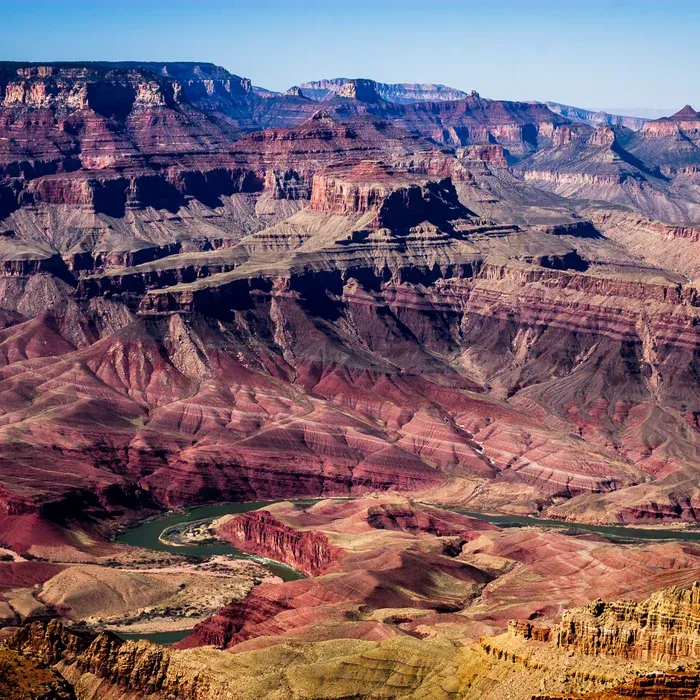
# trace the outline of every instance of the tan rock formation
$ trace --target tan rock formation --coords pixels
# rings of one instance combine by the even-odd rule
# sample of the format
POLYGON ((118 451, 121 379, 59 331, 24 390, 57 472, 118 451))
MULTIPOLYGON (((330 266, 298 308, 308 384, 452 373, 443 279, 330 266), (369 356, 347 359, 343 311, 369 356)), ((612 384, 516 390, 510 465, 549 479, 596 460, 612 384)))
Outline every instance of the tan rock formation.
POLYGON ((636 659, 671 662, 700 659, 700 583, 696 583, 689 589, 672 589, 659 591, 643 602, 623 601, 608 603, 597 601, 582 609, 566 612, 556 634, 556 643, 560 646, 574 649, 588 655, 606 654, 636 659))

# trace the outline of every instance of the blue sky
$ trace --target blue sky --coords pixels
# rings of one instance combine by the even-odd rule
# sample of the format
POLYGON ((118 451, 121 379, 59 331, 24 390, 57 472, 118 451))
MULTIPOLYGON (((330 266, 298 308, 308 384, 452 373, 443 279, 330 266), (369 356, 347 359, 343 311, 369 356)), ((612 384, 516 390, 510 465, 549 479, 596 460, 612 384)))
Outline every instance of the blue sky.
POLYGON ((270 89, 282 90, 301 81, 329 77, 369 77, 386 82, 439 82, 494 98, 552 100, 587 107, 679 108, 688 102, 700 109, 700 81, 696 78, 700 57, 700 3, 681 0, 575 0, 483 0, 479 2, 438 0, 308 1, 130 0, 41 0, 33 2, 0 0, 0 60, 195 60, 215 62, 270 89))

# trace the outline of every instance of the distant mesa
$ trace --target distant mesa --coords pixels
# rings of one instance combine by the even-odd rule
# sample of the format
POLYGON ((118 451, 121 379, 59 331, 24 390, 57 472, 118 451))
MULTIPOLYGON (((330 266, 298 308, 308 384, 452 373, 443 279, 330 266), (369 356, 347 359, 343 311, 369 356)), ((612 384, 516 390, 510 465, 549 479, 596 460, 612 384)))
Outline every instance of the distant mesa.
POLYGON ((379 102, 381 98, 377 90, 377 85, 374 81, 366 79, 351 80, 344 84, 338 92, 338 97, 356 99, 362 102, 379 102))
POLYGON ((301 89, 298 85, 295 85, 291 87, 285 92, 285 95, 292 96, 301 97, 305 97, 301 89))
POLYGON ((641 129, 648 118, 637 116, 616 114, 603 111, 595 111, 549 101, 544 104, 552 111, 572 121, 589 124, 593 126, 610 126, 625 127, 637 132, 641 129))
MULTIPOLYGON (((390 84, 373 81, 368 81, 373 83, 380 98, 388 102, 399 104, 410 104, 418 102, 463 100, 467 97, 467 93, 445 85, 429 83, 400 83, 390 84)), ((337 96, 346 84, 357 81, 346 78, 335 78, 300 83, 305 96, 318 101, 330 100, 337 96)))
POLYGON ((256 95, 261 98, 266 99, 280 97, 281 93, 267 89, 263 87, 259 86, 252 86, 251 91, 256 95))

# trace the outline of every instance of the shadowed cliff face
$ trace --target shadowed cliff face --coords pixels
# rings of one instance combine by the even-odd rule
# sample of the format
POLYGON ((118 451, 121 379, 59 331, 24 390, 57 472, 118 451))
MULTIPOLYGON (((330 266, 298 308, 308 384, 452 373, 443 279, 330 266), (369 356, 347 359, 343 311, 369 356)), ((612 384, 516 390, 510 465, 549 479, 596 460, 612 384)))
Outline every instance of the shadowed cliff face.
MULTIPOLYGON (((465 98, 467 93, 443 85, 427 84, 396 84, 374 83, 377 94, 388 102, 403 103, 434 101, 451 101, 465 98)), ((298 88, 306 96, 312 99, 321 101, 331 99, 341 91, 346 84, 353 84, 359 81, 342 78, 305 82, 298 88)))

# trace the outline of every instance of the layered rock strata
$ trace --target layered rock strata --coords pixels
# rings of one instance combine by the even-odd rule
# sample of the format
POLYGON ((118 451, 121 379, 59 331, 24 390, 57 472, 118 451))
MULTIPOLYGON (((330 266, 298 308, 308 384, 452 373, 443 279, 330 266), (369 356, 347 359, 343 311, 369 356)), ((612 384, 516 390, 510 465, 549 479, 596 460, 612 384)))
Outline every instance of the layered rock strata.
POLYGON ((300 532, 276 520, 268 511, 258 511, 253 513, 240 515, 227 520, 217 527, 218 536, 243 550, 284 562, 309 575, 319 574, 343 554, 340 550, 331 544, 324 534, 311 531, 300 532))
POLYGON ((630 658, 668 662, 696 659, 700 656, 700 584, 695 584, 688 590, 662 590, 643 602, 619 601, 614 603, 594 602, 584 609, 568 612, 564 615, 556 637, 556 642, 559 646, 575 649, 589 655, 606 654, 630 658))
POLYGON ((87 514, 80 526, 94 529, 161 507, 214 500, 301 495, 346 495, 387 488, 436 494, 447 501, 593 521, 695 520, 698 402, 693 369, 697 309, 692 222, 672 225, 629 212, 628 205, 672 219, 693 214, 690 166, 654 156, 674 129, 681 129, 692 161, 695 112, 689 109, 640 133, 570 123, 539 105, 486 100, 475 93, 434 104, 389 102, 370 81, 356 81, 320 105, 301 95, 259 97, 247 81, 209 64, 2 65, 3 129, 27 128, 3 142, 0 238, 2 441, 4 542, 24 552, 37 522, 44 547, 71 539, 64 512, 87 514), (48 462, 61 477, 45 478, 48 462), (435 142, 463 147, 456 154, 435 142))

